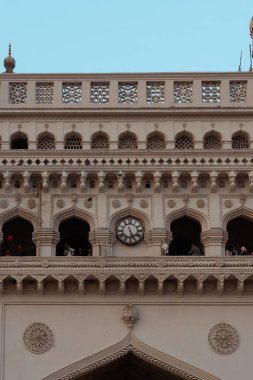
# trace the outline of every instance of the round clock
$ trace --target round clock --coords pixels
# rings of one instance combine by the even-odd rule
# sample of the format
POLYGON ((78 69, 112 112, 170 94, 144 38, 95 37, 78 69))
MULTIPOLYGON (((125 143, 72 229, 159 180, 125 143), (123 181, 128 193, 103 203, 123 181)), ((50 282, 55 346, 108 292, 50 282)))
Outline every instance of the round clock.
POLYGON ((144 227, 142 223, 138 220, 132 217, 128 217, 123 219, 118 223, 117 228, 117 236, 119 240, 125 244, 131 245, 137 243, 143 238, 144 234, 144 227))

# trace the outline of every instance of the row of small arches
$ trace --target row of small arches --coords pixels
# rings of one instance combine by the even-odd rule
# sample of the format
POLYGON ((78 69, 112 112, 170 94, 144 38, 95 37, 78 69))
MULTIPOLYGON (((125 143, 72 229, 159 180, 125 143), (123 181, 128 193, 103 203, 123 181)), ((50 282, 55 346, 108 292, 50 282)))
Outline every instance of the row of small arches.
MULTIPOLYGON (((118 144, 118 149, 131 150, 138 149, 138 140, 136 134, 130 131, 126 131, 119 135, 118 144)), ((175 136, 175 149, 182 150, 189 150, 194 149, 194 136, 189 132, 181 132, 175 136)), ((158 150, 167 148, 164 134, 160 132, 153 132, 147 136, 146 149, 151 150, 158 150)), ((221 136, 218 132, 212 131, 204 135, 203 140, 203 149, 212 150, 222 149, 222 140, 221 136)), ((55 137, 52 133, 44 132, 38 136, 37 145, 37 150, 52 150, 56 148, 56 142, 55 137)), ((104 132, 97 132, 91 136, 91 149, 98 150, 109 149, 109 136, 104 132)), ((10 136, 10 149, 29 149, 28 136, 23 132, 19 131, 10 136)), ((82 136, 76 132, 71 132, 65 135, 64 144, 64 149, 78 150, 82 149, 82 136)), ((245 149, 249 148, 249 137, 247 133, 242 131, 232 134, 232 149, 245 149)))

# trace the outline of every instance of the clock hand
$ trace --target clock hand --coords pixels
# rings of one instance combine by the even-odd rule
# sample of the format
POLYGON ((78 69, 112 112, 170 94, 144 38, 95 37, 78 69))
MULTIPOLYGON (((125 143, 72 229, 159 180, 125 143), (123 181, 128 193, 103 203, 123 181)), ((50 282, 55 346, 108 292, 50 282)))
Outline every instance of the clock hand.
POLYGON ((135 237, 134 236, 129 226, 128 225, 128 229, 131 237, 135 237))

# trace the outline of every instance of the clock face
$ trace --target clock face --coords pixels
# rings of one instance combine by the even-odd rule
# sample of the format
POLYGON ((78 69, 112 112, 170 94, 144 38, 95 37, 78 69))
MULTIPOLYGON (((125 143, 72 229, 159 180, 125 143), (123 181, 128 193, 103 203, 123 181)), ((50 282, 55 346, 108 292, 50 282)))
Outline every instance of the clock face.
POLYGON ((138 243, 143 237, 144 235, 144 228, 141 222, 138 220, 132 217, 129 217, 122 219, 119 223, 117 227, 117 236, 119 240, 125 244, 129 244, 130 245, 138 243))

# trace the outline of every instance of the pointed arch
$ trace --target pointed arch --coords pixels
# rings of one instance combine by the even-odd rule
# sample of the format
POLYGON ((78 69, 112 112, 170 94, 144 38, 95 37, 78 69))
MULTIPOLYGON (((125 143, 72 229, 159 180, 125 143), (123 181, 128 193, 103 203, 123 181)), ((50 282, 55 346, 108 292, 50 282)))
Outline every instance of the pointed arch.
POLYGON ((188 207, 183 207, 167 215, 165 219, 166 225, 166 229, 170 230, 171 223, 175 220, 185 216, 190 218, 200 223, 202 231, 207 231, 208 229, 208 221, 205 215, 200 212, 195 210, 188 207))
POLYGON ((1 214, 0 229, 1 231, 3 226, 3 225, 11 220, 19 217, 24 219, 32 224, 35 233, 35 231, 37 231, 38 222, 38 218, 32 213, 24 209, 17 206, 14 208, 4 212, 1 214))
POLYGON ((203 148, 207 150, 217 150, 222 148, 222 137, 220 133, 216 131, 212 130, 205 133, 203 137, 203 148))
POLYGON ((175 137, 175 149, 185 149, 183 150, 193 149, 194 147, 194 139, 193 134, 188 131, 180 131, 182 132, 178 132, 175 137))
POLYGON ((132 216, 137 218, 144 222, 145 230, 146 232, 150 230, 151 228, 151 223, 149 218, 148 215, 136 209, 131 207, 128 207, 124 209, 117 212, 112 215, 109 221, 109 229, 112 231, 114 231, 117 223, 119 219, 129 216, 132 216))
POLYGON ((28 137, 26 133, 19 131, 15 132, 10 136, 10 149, 28 149, 28 137))
POLYGON ((68 133, 64 136, 64 149, 70 149, 77 150, 82 149, 82 137, 79 133, 72 131, 68 133))
POLYGON ((55 149, 55 137, 52 133, 47 131, 44 131, 40 133, 37 138, 37 149, 42 150, 50 150, 55 149))
POLYGON ((249 148, 249 135, 247 132, 243 131, 240 130, 233 133, 232 138, 232 148, 235 149, 245 149, 249 148))
POLYGON ((153 131, 147 135, 147 149, 151 150, 160 149, 164 149, 165 147, 165 137, 163 133, 159 131, 153 131))
POLYGON ((95 229, 96 227, 95 219, 94 218, 91 214, 84 210, 74 207, 70 208, 60 212, 54 216, 53 221, 53 228, 56 232, 59 228, 59 226, 61 222, 74 217, 78 218, 86 222, 90 225, 90 229, 91 231, 95 229))
POLYGON ((93 371, 112 363, 119 359, 124 357, 129 354, 131 354, 147 363, 152 365, 157 368, 163 370, 169 374, 174 375, 186 380, 221 380, 215 376, 211 375, 206 372, 195 367, 160 351, 155 349, 139 340, 130 332, 123 340, 106 349, 70 365, 44 378, 43 380, 71 380, 78 379, 79 376, 87 375, 93 371))
POLYGON ((109 147, 109 138, 107 133, 100 131, 96 131, 91 137, 91 149, 96 149, 94 150, 103 149, 108 149, 109 147))
POLYGON ((119 149, 123 149, 130 150, 137 149, 138 147, 137 137, 135 133, 129 131, 125 131, 120 134, 118 140, 118 147, 119 149))
POLYGON ((242 207, 240 207, 229 212, 224 216, 222 224, 222 227, 226 230, 228 222, 233 219, 239 217, 244 217, 248 219, 253 221, 252 210, 244 206, 242 207))

